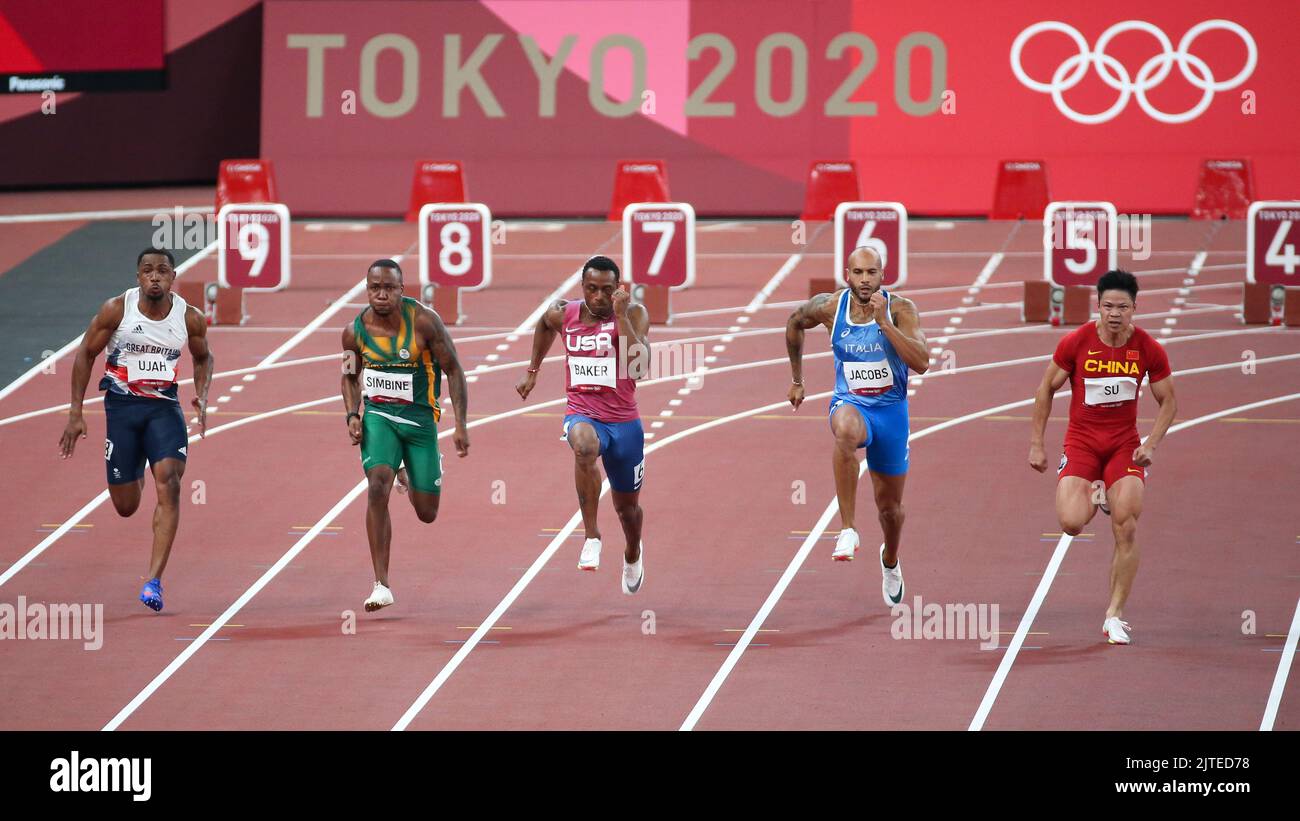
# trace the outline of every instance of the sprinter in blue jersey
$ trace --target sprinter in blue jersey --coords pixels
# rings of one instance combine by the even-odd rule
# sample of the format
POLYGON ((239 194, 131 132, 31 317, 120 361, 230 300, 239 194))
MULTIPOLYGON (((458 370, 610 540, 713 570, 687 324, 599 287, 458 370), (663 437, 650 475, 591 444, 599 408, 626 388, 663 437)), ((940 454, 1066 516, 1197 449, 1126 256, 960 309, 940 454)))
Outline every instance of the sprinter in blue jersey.
POLYGON ((842 527, 832 558, 841 561, 851 561, 860 542, 855 526, 855 501, 859 472, 856 450, 865 448, 884 541, 880 550, 883 598, 889 608, 900 603, 905 592, 898 554, 904 515, 902 499, 908 464, 909 423, 907 397, 908 368, 922 374, 929 368, 929 355, 915 304, 882 288, 883 266, 876 250, 860 246, 850 255, 844 274, 849 287, 834 294, 819 294, 795 310, 787 323, 786 340, 793 376, 788 398, 796 411, 806 395, 801 371, 805 331, 822 324, 830 330, 835 366, 835 388, 829 408, 830 424, 835 442, 833 466, 842 527))

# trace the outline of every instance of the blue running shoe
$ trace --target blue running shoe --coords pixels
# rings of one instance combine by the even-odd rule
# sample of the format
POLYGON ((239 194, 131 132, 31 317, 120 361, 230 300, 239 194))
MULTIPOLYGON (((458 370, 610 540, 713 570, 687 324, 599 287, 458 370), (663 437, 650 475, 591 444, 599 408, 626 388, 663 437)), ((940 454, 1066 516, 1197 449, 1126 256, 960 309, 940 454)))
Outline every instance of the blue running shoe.
POLYGON ((141 602, 154 611, 159 611, 163 608, 162 589, 160 579, 154 578, 144 584, 139 598, 141 602))

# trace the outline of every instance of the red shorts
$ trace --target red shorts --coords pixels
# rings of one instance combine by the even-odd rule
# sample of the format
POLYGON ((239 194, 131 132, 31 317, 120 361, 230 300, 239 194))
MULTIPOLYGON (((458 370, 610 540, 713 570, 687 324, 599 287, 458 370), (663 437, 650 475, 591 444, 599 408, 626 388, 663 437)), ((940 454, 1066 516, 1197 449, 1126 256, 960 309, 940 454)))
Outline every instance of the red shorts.
POLYGON ((1087 439, 1078 436, 1072 437, 1067 434, 1062 457, 1058 470, 1058 480, 1065 476, 1077 476, 1091 483, 1101 479, 1108 489, 1121 478, 1132 475, 1145 482, 1146 470, 1132 461, 1132 452, 1142 444, 1135 429, 1110 439, 1102 437, 1087 439))

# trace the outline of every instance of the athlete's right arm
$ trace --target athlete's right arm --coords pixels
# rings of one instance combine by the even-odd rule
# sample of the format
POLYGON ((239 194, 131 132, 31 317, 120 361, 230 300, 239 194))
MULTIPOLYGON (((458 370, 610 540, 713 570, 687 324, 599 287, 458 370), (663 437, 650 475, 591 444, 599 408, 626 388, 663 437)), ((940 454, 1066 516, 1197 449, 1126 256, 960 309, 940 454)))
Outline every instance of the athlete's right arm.
POLYGON ((1047 464, 1044 442, 1046 424, 1050 415, 1054 395, 1069 378, 1069 373, 1052 361, 1049 365, 1042 381, 1036 393, 1032 420, 1029 465, 1039 472, 1045 472, 1047 464))
POLYGON ((71 380, 71 398, 68 421, 60 441, 61 456, 66 459, 73 454, 77 439, 86 437, 86 428, 83 417, 82 407, 91 372, 95 359, 104 350, 123 317, 125 301, 120 295, 105 302, 90 324, 75 355, 71 380))
POLYGON ((788 394, 788 399, 796 411, 805 397, 802 372, 802 359, 805 331, 820 325, 827 324, 828 319, 833 317, 833 302, 834 294, 825 293, 817 295, 797 308, 791 315, 787 323, 786 336, 787 348, 791 367, 792 381, 788 394))
POLYGON ((563 324, 565 300, 557 300, 542 314, 535 328, 530 363, 527 371, 517 383, 516 390, 525 401, 535 386, 537 372, 540 367, 563 324))
POLYGON ((353 445, 359 445, 362 439, 362 425, 359 413, 362 393, 360 379, 362 367, 361 350, 355 338, 352 324, 345 324, 342 336, 342 345, 344 353, 342 367, 341 386, 349 435, 353 445))

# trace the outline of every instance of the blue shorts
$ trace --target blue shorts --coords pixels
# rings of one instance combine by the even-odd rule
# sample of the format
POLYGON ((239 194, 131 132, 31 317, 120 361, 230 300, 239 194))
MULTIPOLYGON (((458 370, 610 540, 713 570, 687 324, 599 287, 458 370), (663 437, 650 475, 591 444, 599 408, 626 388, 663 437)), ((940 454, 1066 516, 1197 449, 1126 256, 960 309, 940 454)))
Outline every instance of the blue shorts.
POLYGON ((105 409, 107 433, 105 448, 107 478, 109 485, 126 484, 139 480, 143 476, 146 459, 151 465, 171 457, 186 462, 188 438, 185 420, 178 402, 161 399, 126 397, 108 391, 105 396, 105 409))
POLYGON ((568 414, 564 416, 562 436, 566 441, 570 427, 579 422, 591 425, 599 439, 601 458, 611 487, 615 492, 632 493, 640 490, 644 472, 644 434, 641 420, 637 419, 619 423, 606 423, 578 414, 568 414))
POLYGON ((910 433, 908 409, 906 400, 886 405, 867 406, 842 398, 833 398, 829 408, 828 417, 832 417, 839 406, 847 404, 857 410, 862 416, 866 430, 866 439, 857 446, 867 448, 867 462, 869 470, 886 475, 900 475, 908 472, 910 448, 908 442, 910 433))

